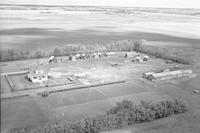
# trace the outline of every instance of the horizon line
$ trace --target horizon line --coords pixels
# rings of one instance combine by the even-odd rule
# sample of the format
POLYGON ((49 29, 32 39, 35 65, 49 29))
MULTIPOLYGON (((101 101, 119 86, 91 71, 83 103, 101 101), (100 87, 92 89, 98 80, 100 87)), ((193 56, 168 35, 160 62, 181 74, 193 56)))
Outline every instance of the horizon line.
POLYGON ((195 8, 183 7, 158 7, 144 6, 133 7, 129 6, 103 6, 89 5, 59 5, 45 4, 1 4, 0 2, 0 7, 1 5, 5 5, 12 6, 10 5, 21 6, 47 6, 54 7, 52 6, 57 7, 59 6, 62 7, 68 6, 71 7, 69 6, 74 7, 72 6, 77 7, 113 7, 128 8, 150 8, 165 9, 200 9, 200 8, 196 8, 195 6, 195 8))

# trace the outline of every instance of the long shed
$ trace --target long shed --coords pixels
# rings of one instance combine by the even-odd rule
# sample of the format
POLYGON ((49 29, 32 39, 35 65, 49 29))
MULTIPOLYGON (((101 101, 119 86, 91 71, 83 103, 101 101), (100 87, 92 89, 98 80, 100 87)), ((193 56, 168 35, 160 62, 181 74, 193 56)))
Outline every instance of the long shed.
POLYGON ((173 71, 166 71, 158 73, 150 72, 147 73, 142 76, 150 80, 164 80, 176 78, 181 77, 190 76, 192 74, 192 70, 177 70, 173 71))

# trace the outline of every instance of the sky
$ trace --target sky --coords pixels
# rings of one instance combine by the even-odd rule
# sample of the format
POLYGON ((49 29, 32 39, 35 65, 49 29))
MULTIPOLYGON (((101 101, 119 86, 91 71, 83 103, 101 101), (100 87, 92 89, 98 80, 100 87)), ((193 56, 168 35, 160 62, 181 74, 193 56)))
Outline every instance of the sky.
POLYGON ((200 0, 0 0, 0 4, 22 4, 41 5, 72 5, 91 6, 114 6, 131 7, 154 7, 173 8, 200 8, 200 0))

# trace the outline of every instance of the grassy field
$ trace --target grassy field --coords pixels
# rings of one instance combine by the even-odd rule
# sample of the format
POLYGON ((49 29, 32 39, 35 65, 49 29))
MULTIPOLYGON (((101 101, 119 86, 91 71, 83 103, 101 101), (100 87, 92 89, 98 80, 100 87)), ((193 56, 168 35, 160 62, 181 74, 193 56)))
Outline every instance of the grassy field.
POLYGON ((9 76, 11 80, 12 80, 16 87, 15 91, 17 91, 21 89, 24 89, 25 88, 25 84, 29 81, 25 78, 26 74, 21 74, 19 75, 15 75, 9 76))
POLYGON ((79 30, 69 31, 64 29, 58 30, 51 29, 33 28, 21 28, 17 29, 0 30, 1 40, 5 40, 1 44, 2 49, 8 49, 29 50, 35 50, 39 49, 44 51, 53 49, 56 47, 61 47, 61 48, 68 45, 77 45, 92 44, 90 45, 97 44, 102 44, 111 43, 112 41, 127 40, 137 40, 144 39, 150 42, 171 42, 179 44, 186 44, 188 47, 199 48, 199 45, 200 39, 195 39, 184 37, 178 37, 170 35, 168 35, 160 33, 153 33, 132 31, 124 32, 104 31, 93 30, 89 29, 79 30), (7 38, 11 39, 9 40, 5 39, 7 38))
POLYGON ((25 98, 20 98, 18 99, 5 101, 1 100, 1 132, 6 132, 4 131, 8 130, 8 127, 20 127, 24 125, 26 125, 29 127, 36 127, 41 125, 47 122, 47 118, 44 113, 34 101, 32 98, 28 97, 25 98))

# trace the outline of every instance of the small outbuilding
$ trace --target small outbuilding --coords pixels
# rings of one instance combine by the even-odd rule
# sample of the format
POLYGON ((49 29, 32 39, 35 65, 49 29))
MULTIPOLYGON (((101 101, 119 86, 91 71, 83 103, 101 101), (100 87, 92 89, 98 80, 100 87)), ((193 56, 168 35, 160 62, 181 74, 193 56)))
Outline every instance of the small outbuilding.
POLYGON ((103 54, 104 57, 108 57, 108 55, 106 52, 104 53, 103 54))
POLYGON ((165 64, 173 64, 173 61, 169 60, 164 61, 167 63, 165 64))
POLYGON ((166 71, 155 73, 157 72, 150 72, 143 74, 143 77, 148 79, 152 81, 155 80, 164 80, 176 78, 188 76, 192 75, 192 70, 176 70, 174 71, 166 71))
POLYGON ((100 53, 97 53, 100 59, 102 57, 102 53, 98 52, 100 53))
POLYGON ((81 54, 77 54, 75 55, 77 60, 81 59, 81 54))
POLYGON ((49 59, 49 63, 57 63, 57 58, 53 56, 52 55, 49 59))
POLYGON ((94 58, 99 58, 99 54, 97 53, 93 53, 92 56, 94 58))
POLYGON ((86 54, 84 53, 80 55, 80 59, 86 59, 86 54))
POLYGON ((72 55, 70 57, 69 55, 69 60, 73 61, 77 61, 77 60, 76 56, 72 55))
POLYGON ((91 54, 89 53, 85 53, 85 59, 87 59, 91 58, 91 54))
POLYGON ((143 61, 149 61, 149 56, 145 55, 143 58, 143 61))
POLYGON ((139 62, 139 63, 143 61, 143 59, 139 56, 138 56, 134 58, 135 62, 139 62))

